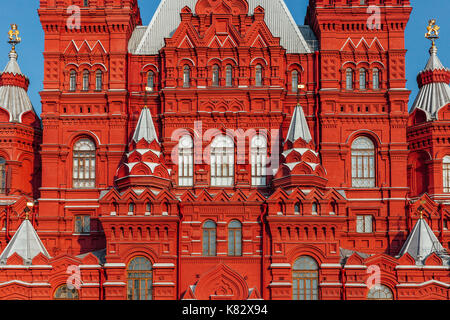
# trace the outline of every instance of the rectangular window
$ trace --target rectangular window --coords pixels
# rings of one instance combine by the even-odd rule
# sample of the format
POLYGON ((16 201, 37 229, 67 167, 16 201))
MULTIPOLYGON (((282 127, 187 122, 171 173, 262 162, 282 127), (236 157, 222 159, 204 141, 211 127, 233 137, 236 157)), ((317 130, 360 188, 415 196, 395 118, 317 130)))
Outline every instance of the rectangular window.
POLYGON ((81 215, 79 216, 75 216, 75 233, 84 234, 89 234, 90 232, 90 216, 85 215, 81 215))
POLYGON ((373 233, 372 222, 373 217, 369 215, 359 215, 361 216, 357 216, 356 232, 359 233, 373 233))
POLYGON ((443 183, 444 193, 450 193, 450 163, 445 163, 444 161, 443 168, 443 183))

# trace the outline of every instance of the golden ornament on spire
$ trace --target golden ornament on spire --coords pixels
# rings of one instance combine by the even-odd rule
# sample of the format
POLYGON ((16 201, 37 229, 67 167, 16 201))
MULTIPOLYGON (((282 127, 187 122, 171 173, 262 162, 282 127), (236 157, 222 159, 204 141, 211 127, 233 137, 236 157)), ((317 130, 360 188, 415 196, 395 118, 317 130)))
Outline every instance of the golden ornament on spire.
POLYGON ((435 44, 435 40, 439 39, 439 32, 440 28, 436 23, 436 19, 432 19, 429 21, 429 25, 427 27, 428 32, 425 35, 426 38, 432 41, 432 45, 434 48, 435 44))
POLYGON ((16 24, 11 24, 11 29, 8 33, 9 37, 9 39, 8 43, 12 45, 12 49, 11 52, 15 52, 15 46, 21 42, 21 38, 19 36, 20 33, 16 24))

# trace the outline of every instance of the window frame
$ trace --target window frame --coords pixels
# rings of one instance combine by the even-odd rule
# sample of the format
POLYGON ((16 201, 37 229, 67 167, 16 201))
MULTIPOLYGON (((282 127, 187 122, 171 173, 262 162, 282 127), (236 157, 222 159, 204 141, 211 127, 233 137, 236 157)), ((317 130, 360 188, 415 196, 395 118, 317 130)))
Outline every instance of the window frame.
POLYGON ((69 73, 69 91, 73 92, 77 90, 77 74, 76 70, 71 69, 69 73))
POLYGON ((376 188, 377 184, 376 174, 377 172, 377 164, 376 157, 377 153, 376 146, 372 139, 366 136, 357 136, 352 142, 350 148, 350 166, 351 184, 352 188, 365 189, 371 189, 376 188), (365 141, 371 148, 362 148, 357 145, 359 143, 363 144, 364 142, 359 141, 365 141))
POLYGON ((228 256, 242 256, 242 223, 238 220, 232 220, 228 225, 228 256))
POLYGON ((255 67, 255 86, 258 87, 262 87, 263 85, 263 67, 261 64, 257 64, 255 67))
POLYGON ((79 294, 78 290, 74 287, 73 289, 69 289, 68 285, 67 284, 63 284, 59 286, 58 286, 54 292, 53 295, 53 300, 79 300, 79 294), (75 297, 57 297, 55 296, 59 293, 58 292, 63 290, 64 287, 67 291, 66 295, 67 293, 68 295, 70 290, 72 292, 69 294, 74 295, 75 293, 75 297))
POLYGON ((442 173, 443 179, 443 193, 450 193, 450 156, 444 156, 442 163, 442 169, 443 175, 442 173))
POLYGON ((235 144, 234 140, 228 136, 224 135, 220 135, 215 137, 210 145, 210 183, 211 187, 230 187, 234 186, 235 180, 235 163, 236 159, 235 154, 235 144), (222 173, 226 172, 226 174, 222 173))
POLYGON ((267 161, 268 147, 267 138, 261 134, 257 134, 252 138, 250 146, 250 162, 251 170, 252 186, 255 187, 267 186, 268 175, 267 172, 267 161))
POLYGON ((320 300, 319 279, 319 265, 315 259, 309 256, 305 255, 297 258, 294 263, 292 269, 292 300, 320 300), (308 289, 310 290, 309 295, 308 294, 308 289), (300 262, 303 260, 305 262, 300 262))
POLYGON ((126 271, 127 288, 126 295, 127 300, 141 301, 146 300, 154 300, 154 292, 153 281, 154 277, 153 272, 153 265, 150 259, 146 257, 142 256, 136 256, 130 260, 127 266, 126 271), (145 285, 144 291, 144 295, 145 299, 142 299, 142 288, 141 286, 143 280, 145 285), (136 281, 138 281, 138 292, 137 299, 134 299, 136 291, 136 281), (136 269, 131 269, 133 263, 137 264, 136 269), (145 269, 143 268, 150 265, 150 268, 145 269), (139 260, 140 262, 135 262, 139 260))
POLYGON ((178 185, 181 187, 190 187, 194 185, 194 143, 192 137, 189 135, 183 135, 180 139, 178 145, 178 185))
POLYGON ((90 87, 90 74, 89 70, 85 69, 82 74, 82 91, 89 91, 90 87))
POLYGON ((74 233, 77 234, 89 235, 91 232, 91 216, 89 215, 84 214, 74 215, 74 233), (77 223, 80 222, 80 224, 77 223))
POLYGON ((374 233, 374 220, 373 215, 367 214, 359 214, 361 215, 356 215, 356 227, 355 229, 356 233, 363 234, 369 234, 374 233))
POLYGON ((97 180, 97 148, 95 143, 92 139, 85 137, 76 140, 73 146, 72 151, 72 189, 95 189, 97 180), (89 150, 76 150, 77 145, 81 144, 82 141, 88 141, 93 149, 89 150), (89 176, 88 178, 80 178, 81 173, 83 173, 83 177, 87 172, 89 176), (77 186, 77 183, 85 183, 89 186, 77 186), (83 161, 83 165, 79 164, 83 161), (93 169, 91 164, 93 161, 93 169), (85 168, 88 167, 88 172, 85 168))
POLYGON ((354 90, 354 73, 353 69, 349 68, 347 68, 346 71, 346 77, 345 75, 346 83, 346 90, 354 90))
POLYGON ((208 220, 206 221, 205 221, 202 227, 202 255, 205 257, 213 257, 217 256, 217 224, 212 220, 208 220))
POLYGON ((183 70, 183 87, 186 88, 190 88, 191 86, 191 69, 189 65, 184 65, 183 70))

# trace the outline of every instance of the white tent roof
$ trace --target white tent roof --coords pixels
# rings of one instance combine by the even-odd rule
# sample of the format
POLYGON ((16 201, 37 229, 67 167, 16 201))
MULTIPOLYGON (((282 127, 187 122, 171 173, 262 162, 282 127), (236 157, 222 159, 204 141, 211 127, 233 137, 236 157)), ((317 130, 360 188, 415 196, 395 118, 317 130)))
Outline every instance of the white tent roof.
POLYGON ((149 107, 144 107, 141 112, 133 137, 133 139, 137 144, 141 139, 145 139, 149 143, 153 142, 155 139, 158 143, 158 140, 151 113, 149 107))
POLYGON ((16 253, 24 259, 24 264, 31 264, 32 259, 36 257, 40 252, 47 257, 50 258, 49 254, 44 246, 34 228, 28 219, 25 219, 22 223, 0 256, 0 264, 6 264, 8 258, 16 253))
POLYGON ((304 114, 303 109, 300 105, 297 105, 294 110, 286 140, 287 141, 294 142, 300 138, 304 140, 305 142, 309 143, 312 139, 310 131, 304 114))

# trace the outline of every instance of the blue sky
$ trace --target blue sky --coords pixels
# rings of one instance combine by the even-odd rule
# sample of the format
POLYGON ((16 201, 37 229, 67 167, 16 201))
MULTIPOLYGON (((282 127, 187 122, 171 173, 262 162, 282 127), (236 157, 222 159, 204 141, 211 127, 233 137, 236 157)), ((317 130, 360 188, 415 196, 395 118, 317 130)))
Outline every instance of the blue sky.
MULTIPOLYGON (((18 24, 23 42, 16 48, 19 55, 19 63, 22 70, 31 80, 29 91, 29 95, 36 110, 39 114, 41 109, 39 92, 42 90, 44 37, 37 12, 39 5, 39 0, 16 0, 12 1, 2 1, 0 13, 0 70, 7 64, 10 47, 7 41, 7 33, 12 22, 18 24)), ((409 100, 411 105, 417 93, 416 75, 425 65, 429 57, 428 50, 431 44, 424 37, 429 18, 436 18, 441 28, 441 38, 438 43, 439 50, 438 54, 444 65, 450 68, 450 21, 449 17, 450 7, 450 0, 436 0, 432 1, 416 0, 411 0, 413 10, 410 21, 406 30, 406 47, 408 51, 406 63, 407 75, 407 88, 413 92, 409 100)), ((303 24, 308 0, 284 0, 298 24, 303 24)), ((143 23, 148 24, 160 0, 138 0, 140 6, 143 23)))

